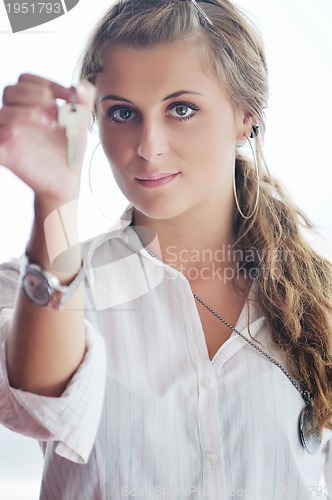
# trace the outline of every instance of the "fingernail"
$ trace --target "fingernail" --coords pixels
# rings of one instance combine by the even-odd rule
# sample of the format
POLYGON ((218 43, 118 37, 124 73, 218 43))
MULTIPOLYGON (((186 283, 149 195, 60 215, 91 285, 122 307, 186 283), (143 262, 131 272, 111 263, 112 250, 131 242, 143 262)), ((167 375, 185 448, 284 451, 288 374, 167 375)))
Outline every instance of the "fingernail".
POLYGON ((75 86, 71 86, 69 90, 70 94, 70 102, 76 102, 77 98, 76 95, 77 97, 77 88, 75 86))
POLYGON ((81 96, 85 96, 87 93, 87 89, 88 91, 86 84, 81 81, 76 86, 77 91, 81 96))
POLYGON ((12 137, 13 133, 12 128, 7 126, 3 126, 1 127, 0 128, 0 142, 4 142, 8 140, 12 137))

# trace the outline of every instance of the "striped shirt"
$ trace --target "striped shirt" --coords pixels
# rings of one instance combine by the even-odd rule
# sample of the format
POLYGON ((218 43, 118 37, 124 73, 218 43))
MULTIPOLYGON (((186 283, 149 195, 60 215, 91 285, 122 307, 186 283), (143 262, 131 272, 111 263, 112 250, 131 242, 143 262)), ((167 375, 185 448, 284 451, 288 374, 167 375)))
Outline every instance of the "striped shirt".
MULTIPOLYGON (((45 397, 11 388, 6 375, 5 344, 18 277, 18 264, 13 262, 3 265, 0 275, 0 302, 3 308, 0 318, 0 421, 10 429, 38 439, 46 456, 40 498, 46 500, 118 500, 124 498, 142 498, 149 500, 159 498, 231 500, 235 499, 302 500, 323 499, 332 494, 332 432, 324 429, 321 450, 312 456, 301 445, 298 423, 304 404, 302 397, 278 367, 264 357, 234 332, 210 361, 200 320, 189 283, 182 274, 151 256, 141 245, 130 224, 132 210, 128 210, 118 225, 110 232, 85 245, 86 283, 86 356, 60 398, 45 397), (326 488, 319 485, 324 473, 326 488)), ((249 299, 244 307, 236 324, 237 329, 248 337, 248 317, 251 334, 264 350, 285 365, 282 355, 273 346, 264 319, 249 299)))

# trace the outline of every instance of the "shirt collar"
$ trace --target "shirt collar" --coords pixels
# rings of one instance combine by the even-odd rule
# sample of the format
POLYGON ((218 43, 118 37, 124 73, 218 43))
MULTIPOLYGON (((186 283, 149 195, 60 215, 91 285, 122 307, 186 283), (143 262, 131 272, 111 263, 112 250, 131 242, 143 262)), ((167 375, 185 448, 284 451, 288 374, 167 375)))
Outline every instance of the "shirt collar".
POLYGON ((114 238, 123 238, 124 234, 126 230, 130 225, 132 221, 133 217, 133 206, 129 204, 119 219, 104 233, 84 243, 83 248, 83 254, 84 258, 88 263, 91 259, 93 254, 96 250, 100 246, 107 241, 114 238))
MULTIPOLYGON (((130 204, 129 204, 117 222, 105 233, 93 239, 85 253, 88 263, 97 248, 105 242, 114 238, 118 238, 123 239, 127 230, 132 223, 134 207, 130 204)), ((255 305, 258 286, 254 279, 249 290, 248 298, 244 307, 241 312, 236 325, 236 328, 241 331, 248 325, 263 317, 257 306, 255 305)), ((136 250, 140 248, 142 245, 135 231, 131 230, 131 239, 136 250)), ((164 264, 160 261, 153 259, 157 265, 162 265, 164 264)), ((146 257, 150 259, 153 258, 146 252, 146 257)))

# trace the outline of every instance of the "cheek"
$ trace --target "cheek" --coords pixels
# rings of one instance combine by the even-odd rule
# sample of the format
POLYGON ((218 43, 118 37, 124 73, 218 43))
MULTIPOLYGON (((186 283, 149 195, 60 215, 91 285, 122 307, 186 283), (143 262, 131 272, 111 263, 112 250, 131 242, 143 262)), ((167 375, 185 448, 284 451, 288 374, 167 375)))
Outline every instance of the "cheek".
POLYGON ((205 154, 208 157, 215 155, 228 157, 230 151, 234 149, 236 144, 236 134, 234 116, 232 110, 227 108, 222 107, 221 109, 211 110, 204 119, 199 121, 199 126, 195 128, 195 132, 189 139, 192 146, 200 157, 205 154))
POLYGON ((128 142, 124 133, 121 134, 121 132, 116 130, 115 132, 113 129, 115 127, 111 127, 99 124, 99 132, 101 144, 112 169, 119 169, 125 165, 129 160, 131 156, 130 152, 130 148, 128 148, 128 142))
POLYGON ((186 151, 188 157, 192 158, 193 163, 204 163, 205 165, 217 163, 221 164, 229 161, 230 155, 235 150, 235 142, 231 140, 229 135, 224 133, 220 128, 203 128, 202 126, 203 134, 201 130, 197 135, 193 134, 188 140, 182 142, 182 151, 186 151))

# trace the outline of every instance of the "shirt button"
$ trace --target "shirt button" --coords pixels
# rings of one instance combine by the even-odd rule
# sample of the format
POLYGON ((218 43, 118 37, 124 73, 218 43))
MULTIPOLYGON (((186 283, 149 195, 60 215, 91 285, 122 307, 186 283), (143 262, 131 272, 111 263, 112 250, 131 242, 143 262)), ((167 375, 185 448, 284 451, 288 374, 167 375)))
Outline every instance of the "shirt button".
POLYGON ((201 387, 207 388, 205 387, 207 387, 211 384, 211 380, 210 378, 206 376, 207 377, 203 377, 200 382, 201 387))
POLYGON ((218 455, 216 453, 212 452, 208 452, 206 456, 207 460, 212 464, 216 463, 218 459, 218 455))

